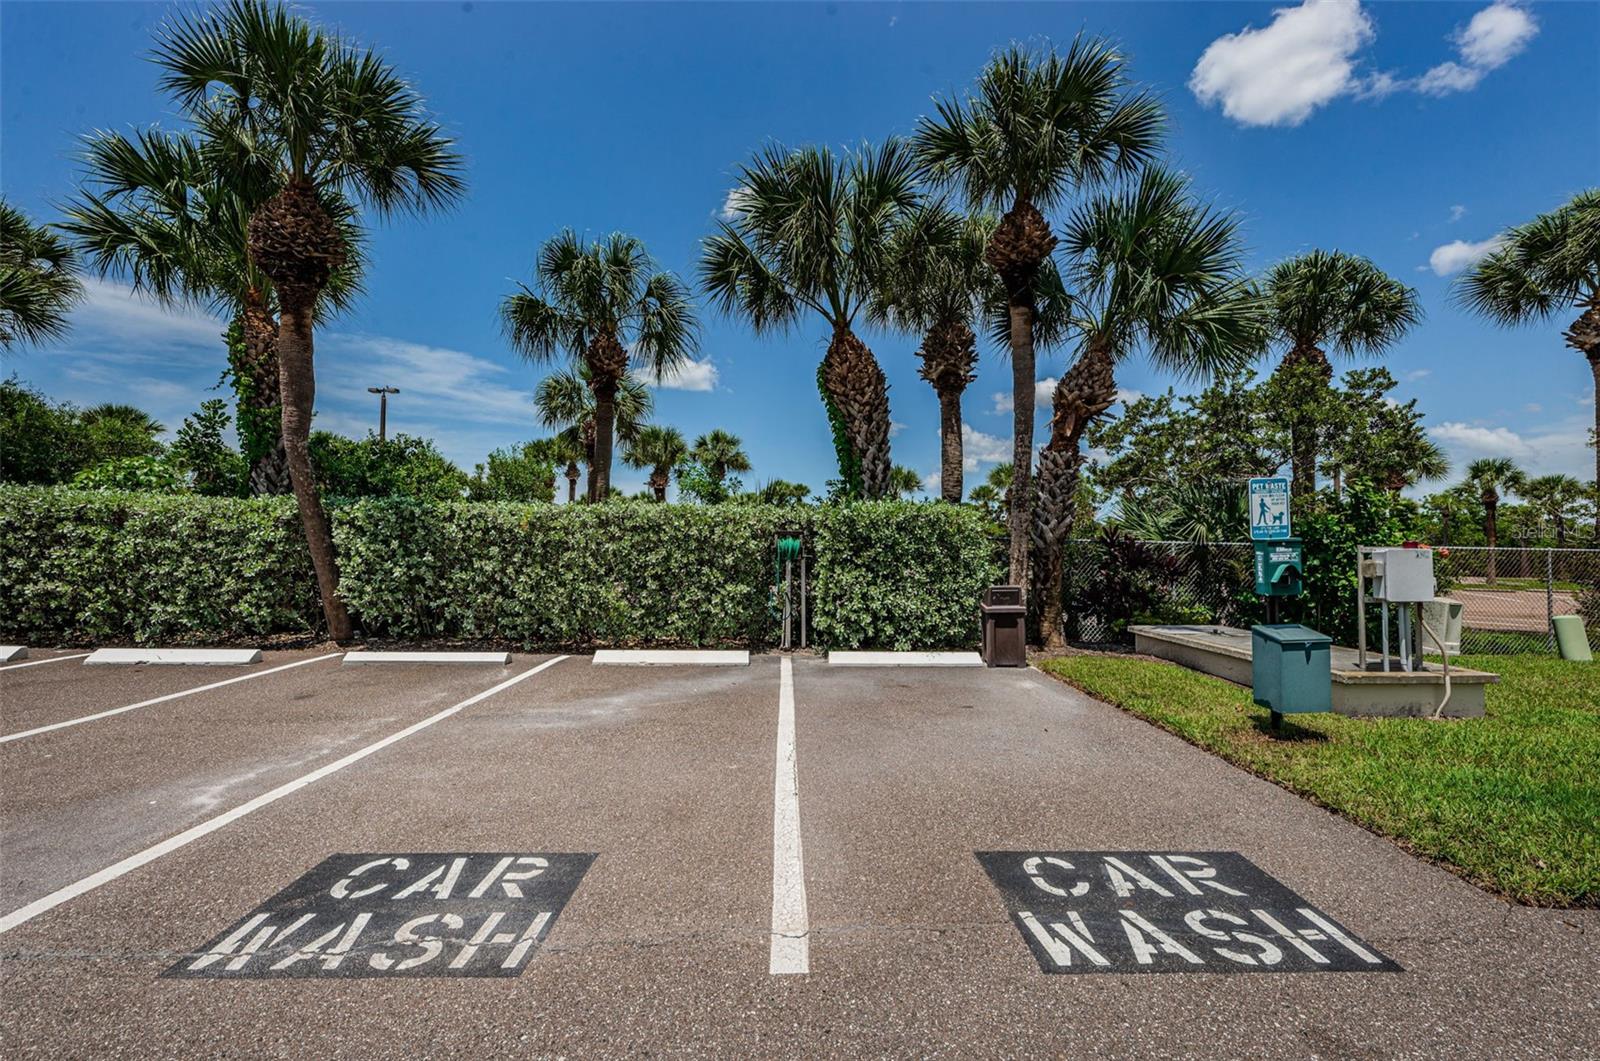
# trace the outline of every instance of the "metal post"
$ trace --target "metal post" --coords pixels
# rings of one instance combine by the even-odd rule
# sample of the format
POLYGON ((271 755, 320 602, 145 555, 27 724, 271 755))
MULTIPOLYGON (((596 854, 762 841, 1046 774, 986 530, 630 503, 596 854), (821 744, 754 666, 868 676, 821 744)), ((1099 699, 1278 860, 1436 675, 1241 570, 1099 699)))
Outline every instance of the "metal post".
POLYGON ((1389 645, 1389 629, 1390 621, 1388 600, 1383 600, 1381 608, 1382 633, 1381 637, 1382 661, 1382 670, 1386 672, 1390 670, 1389 663, 1390 650, 1389 645))
POLYGON ((386 441, 386 418, 387 396, 400 393, 398 388, 384 386, 382 387, 370 387, 366 389, 371 393, 378 394, 380 398, 380 415, 379 432, 380 442, 386 441))
POLYGON ((784 650, 792 649, 791 617, 792 613, 792 560, 785 560, 784 575, 783 646, 784 650))
POLYGON ((803 649, 807 647, 807 628, 808 571, 804 543, 802 538, 800 562, 801 567, 800 584, 800 647, 803 649))
POLYGON ((1362 570, 1363 558, 1363 548, 1357 545, 1356 551, 1358 652, 1358 669, 1365 672, 1367 664, 1366 654, 1365 593, 1365 578, 1362 570))
POLYGON ((1547 617, 1546 637, 1547 641, 1547 651, 1555 651, 1553 620, 1554 616, 1553 591, 1553 550, 1546 549, 1546 595, 1547 617))

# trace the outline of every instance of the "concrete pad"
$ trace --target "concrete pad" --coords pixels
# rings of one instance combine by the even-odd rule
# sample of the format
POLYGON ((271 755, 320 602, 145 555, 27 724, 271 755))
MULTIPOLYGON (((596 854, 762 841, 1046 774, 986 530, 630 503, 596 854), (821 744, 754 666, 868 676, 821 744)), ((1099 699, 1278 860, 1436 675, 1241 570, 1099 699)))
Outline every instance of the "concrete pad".
POLYGON ((596 650, 592 661, 594 665, 689 665, 712 666, 747 666, 750 662, 748 650, 596 650))
POLYGON ((508 665, 511 659, 510 652, 476 652, 380 651, 359 651, 346 653, 343 660, 344 665, 365 664, 419 663, 428 664, 477 664, 508 665))
POLYGON ((261 662, 262 654, 259 649, 175 649, 107 648, 92 652, 84 661, 85 665, 108 664, 214 665, 243 665, 261 662))
POLYGON ((828 653, 828 663, 832 666, 886 667, 984 667, 983 660, 977 652, 887 651, 837 651, 828 653))
POLYGON ((0 663, 7 663, 28 658, 29 652, 26 646, 0 646, 0 663))

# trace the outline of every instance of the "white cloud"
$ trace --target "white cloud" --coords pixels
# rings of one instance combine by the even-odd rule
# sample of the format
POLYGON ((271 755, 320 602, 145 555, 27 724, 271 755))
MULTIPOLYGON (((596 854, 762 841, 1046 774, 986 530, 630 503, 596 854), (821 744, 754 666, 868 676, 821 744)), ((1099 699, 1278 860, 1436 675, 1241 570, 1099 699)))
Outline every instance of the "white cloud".
POLYGON ((1466 26, 1453 35, 1462 59, 1473 66, 1491 70, 1503 65, 1522 51, 1538 30, 1536 21, 1526 9, 1508 0, 1497 0, 1494 4, 1476 13, 1466 26))
POLYGON ((1467 212, 1467 208, 1463 205, 1453 205, 1450 209, 1450 223, 1458 222, 1467 212))
POLYGON ((1452 460, 1454 474, 1458 477, 1470 460, 1482 457, 1508 457, 1532 475, 1562 473, 1587 478, 1593 475, 1593 452, 1588 445, 1588 426, 1579 415, 1521 433, 1504 426, 1488 426, 1458 422, 1445 422, 1430 428, 1428 433, 1445 449, 1452 460))
POLYGON ((702 360, 687 360, 654 378, 645 377, 649 385, 663 389, 708 392, 716 390, 719 380, 719 371, 713 362, 709 358, 702 360))
POLYGON ((732 222, 742 216, 744 203, 749 193, 743 187, 735 187, 727 192, 724 200, 718 212, 718 217, 725 222, 732 222))
POLYGON ((1220 103, 1226 116, 1248 126, 1296 126, 1304 121, 1317 109, 1344 95, 1376 101, 1403 90, 1438 96, 1474 89, 1486 74, 1516 57, 1539 30, 1533 15, 1512 0, 1496 0, 1448 37, 1456 49, 1456 58, 1438 63, 1418 78, 1382 71, 1360 74, 1361 51, 1376 38, 1373 23, 1357 0, 1305 0, 1297 6, 1275 9, 1271 24, 1222 36, 1207 46, 1190 77, 1189 86, 1202 104, 1220 103))
POLYGON ((1471 266, 1500 247, 1504 241, 1504 236, 1497 235, 1486 240, 1475 242, 1455 240, 1435 248, 1430 255, 1428 265, 1436 275, 1443 277, 1459 272, 1471 266))
POLYGON ((1012 457, 1012 444, 1010 439, 987 434, 963 422, 962 427, 963 455, 963 466, 966 471, 976 471, 980 465, 1001 463, 1010 461, 1012 457))
POLYGON ((905 429, 906 425, 900 422, 891 420, 889 431, 889 436, 891 439, 896 437, 905 429))
POLYGON ((925 474, 922 478, 922 488, 924 492, 932 495, 936 495, 941 491, 942 477, 940 471, 935 471, 925 474))
POLYGON ((468 422, 487 420, 532 426, 531 382, 500 364, 470 353, 383 336, 333 332, 319 343, 330 356, 319 359, 319 396, 357 396, 364 402, 368 385, 395 385, 402 391, 390 399, 391 414, 408 405, 425 405, 431 417, 457 417, 468 422))
POLYGON ((1035 410, 1041 410, 1048 414, 1052 408, 1054 391, 1059 381, 1057 377, 1048 377, 1035 382, 1035 410))
POLYGON ((1356 0, 1305 0, 1299 6, 1275 9, 1272 23, 1263 28, 1248 28, 1214 40, 1200 57, 1188 84, 1202 104, 1220 103, 1225 115, 1248 126, 1300 125, 1316 108, 1356 89, 1354 55, 1374 37, 1373 25, 1356 0))
POLYGON ((1409 371, 1403 375, 1403 379, 1409 382, 1413 382, 1421 380, 1431 375, 1432 370, 1427 368, 1422 368, 1409 371))
POLYGON ((1529 402, 1524 405, 1524 410, 1529 413, 1534 414, 1538 414, 1543 412, 1543 408, 1542 404, 1535 402, 1529 402))
POLYGON ((167 308, 135 292, 128 285, 88 276, 84 281, 85 297, 73 311, 71 324, 75 331, 81 329, 94 337, 112 340, 121 348, 155 346, 167 351, 176 346, 191 348, 200 347, 213 354, 224 351, 223 334, 227 328, 227 323, 199 309, 188 307, 167 308))
POLYGON ((994 392, 992 396, 993 404, 992 413, 999 414, 1012 412, 1014 408, 1014 398, 1009 392, 994 392))
POLYGON ((1143 398, 1144 394, 1137 390, 1126 388, 1118 388, 1116 391, 1116 401, 1126 406, 1143 398))
POLYGON ((1437 96, 1474 89, 1487 73, 1502 66, 1522 51, 1538 31, 1537 22, 1526 9, 1508 0, 1497 0, 1493 4, 1477 12, 1465 26, 1458 29, 1450 38, 1457 48, 1459 61, 1447 61, 1434 66, 1417 80, 1416 89, 1422 93, 1437 96))

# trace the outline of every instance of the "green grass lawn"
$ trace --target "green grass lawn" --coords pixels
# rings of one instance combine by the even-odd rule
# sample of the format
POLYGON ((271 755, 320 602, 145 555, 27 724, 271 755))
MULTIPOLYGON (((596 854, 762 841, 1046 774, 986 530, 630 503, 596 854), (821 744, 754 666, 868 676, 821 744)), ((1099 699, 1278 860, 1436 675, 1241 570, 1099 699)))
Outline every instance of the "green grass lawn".
POLYGON ((1083 654, 1041 661, 1041 669, 1333 810, 1484 887, 1520 902, 1553 906, 1600 907, 1600 665, 1532 656, 1465 656, 1461 665, 1500 673, 1502 681, 1488 690, 1488 716, 1474 720, 1358 719, 1329 714, 1289 715, 1279 736, 1269 729, 1267 711, 1254 705, 1248 689, 1168 663, 1124 656, 1083 654))

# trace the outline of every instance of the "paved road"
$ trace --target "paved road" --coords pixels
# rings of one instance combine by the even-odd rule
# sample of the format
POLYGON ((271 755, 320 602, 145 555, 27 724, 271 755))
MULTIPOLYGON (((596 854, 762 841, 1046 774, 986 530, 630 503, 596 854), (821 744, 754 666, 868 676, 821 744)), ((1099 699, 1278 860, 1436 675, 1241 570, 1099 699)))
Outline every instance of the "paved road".
MULTIPOLYGON (((348 668, 323 661, 0 746, 6 871, 0 878, 0 913, 11 914, 60 886, 338 763, 392 733, 406 735, 0 934, 0 1033, 8 1056, 880 1055, 1337 1056, 1594 1056, 1600 1053, 1600 913, 1515 909, 1276 788, 1035 672, 836 669, 802 656, 791 666, 810 973, 772 976, 774 803, 782 661, 758 656, 748 668, 599 668, 573 657, 505 686, 550 659, 518 656, 510 667, 348 668), (171 979, 161 973, 197 961, 209 944, 331 855, 444 853, 570 853, 596 856, 533 956, 515 977, 171 979), (974 851, 1237 852, 1400 966, 1404 972, 1044 974, 974 851)), ((0 671, 0 734, 71 716, 76 681, 84 709, 103 710, 150 695, 154 671, 124 691, 68 661, 27 691, 0 671)), ((182 669, 159 688, 203 686, 220 675, 182 669)), ((393 862, 360 879, 398 889, 393 862)))
POLYGON ((1543 633, 1549 629, 1549 608, 1553 608, 1553 615, 1577 614, 1575 595, 1567 591, 1554 591, 1548 600, 1544 590, 1488 590, 1457 586, 1449 594, 1463 603, 1463 623, 1470 629, 1543 633))

